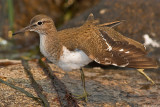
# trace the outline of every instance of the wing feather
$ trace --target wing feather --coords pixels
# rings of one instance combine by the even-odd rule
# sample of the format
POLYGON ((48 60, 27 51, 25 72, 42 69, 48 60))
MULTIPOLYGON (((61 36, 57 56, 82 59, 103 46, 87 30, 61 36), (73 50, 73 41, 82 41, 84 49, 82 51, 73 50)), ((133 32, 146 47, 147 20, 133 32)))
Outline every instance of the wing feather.
POLYGON ((146 52, 142 49, 138 47, 140 46, 136 46, 134 45, 129 43, 129 41, 115 41, 111 38, 109 37, 107 32, 102 30, 100 30, 101 33, 110 45, 111 45, 112 49, 111 53, 113 53, 112 64, 114 65, 116 64, 117 66, 121 66, 125 65, 126 67, 141 68, 157 68, 157 65, 155 61, 150 58, 146 57, 146 52))
POLYGON ((119 24, 121 22, 115 22, 107 24, 98 24, 98 20, 94 20, 94 18, 93 14, 90 14, 87 21, 80 27, 72 29, 62 30, 64 31, 59 32, 59 36, 62 38, 61 41, 67 48, 73 50, 78 49, 83 51, 91 59, 97 62, 98 63, 105 65, 114 65, 122 67, 144 68, 156 68, 157 66, 156 62, 150 58, 146 57, 146 51, 144 45, 136 41, 126 37, 117 32, 113 29, 110 27, 105 27, 105 25, 111 25, 111 26, 119 24), (66 42, 69 38, 70 42, 66 42), (73 35, 72 40, 70 35, 73 35))

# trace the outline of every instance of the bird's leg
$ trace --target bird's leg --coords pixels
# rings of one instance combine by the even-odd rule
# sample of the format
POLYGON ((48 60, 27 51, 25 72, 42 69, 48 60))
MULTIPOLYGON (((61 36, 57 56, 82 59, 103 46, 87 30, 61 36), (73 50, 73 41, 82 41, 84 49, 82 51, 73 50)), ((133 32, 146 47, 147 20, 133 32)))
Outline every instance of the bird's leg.
POLYGON ((144 69, 136 69, 143 75, 147 78, 148 81, 149 79, 150 83, 151 81, 154 86, 155 82, 148 76, 147 75, 144 71, 144 69))
POLYGON ((85 87, 85 77, 84 73, 82 69, 80 69, 81 77, 82 84, 83 88, 83 94, 81 95, 76 95, 77 97, 75 98, 79 99, 83 99, 84 98, 87 103, 88 98, 87 100, 87 98, 88 94, 85 87))

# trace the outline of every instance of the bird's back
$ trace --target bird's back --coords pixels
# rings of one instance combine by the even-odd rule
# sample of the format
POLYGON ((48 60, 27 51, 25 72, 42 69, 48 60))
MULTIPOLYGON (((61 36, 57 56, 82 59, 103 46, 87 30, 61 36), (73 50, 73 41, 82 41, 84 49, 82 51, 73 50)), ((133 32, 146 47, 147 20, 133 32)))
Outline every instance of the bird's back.
POLYGON ((82 50, 90 58, 98 63, 106 65, 113 65, 123 67, 143 68, 156 68, 157 66, 156 62, 154 61, 150 58, 146 57, 146 51, 144 45, 132 39, 126 37, 122 35, 116 31, 111 27, 102 26, 102 25, 97 23, 98 21, 93 19, 89 17, 87 21, 81 26, 76 28, 67 29, 60 31, 59 30, 58 36, 62 39, 60 39, 63 45, 64 44, 65 45, 67 49, 72 50, 72 51, 78 49, 78 50, 82 50))

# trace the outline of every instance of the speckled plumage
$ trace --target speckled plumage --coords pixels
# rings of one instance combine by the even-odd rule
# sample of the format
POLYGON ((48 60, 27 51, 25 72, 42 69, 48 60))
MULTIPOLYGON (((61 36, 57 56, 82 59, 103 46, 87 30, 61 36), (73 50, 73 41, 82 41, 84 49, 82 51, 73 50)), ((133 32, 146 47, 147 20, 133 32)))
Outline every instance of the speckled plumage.
MULTIPOLYGON (((144 46, 138 42, 126 37, 115 31, 112 27, 120 23, 120 21, 113 22, 111 23, 100 24, 99 25, 98 20, 94 20, 93 14, 90 14, 87 20, 83 25, 79 27, 66 29, 59 31, 57 31, 54 25, 54 23, 50 17, 43 15, 38 15, 33 18, 30 23, 29 27, 26 27, 25 30, 34 31, 39 33, 40 37, 40 49, 43 55, 52 62, 60 67, 65 70, 68 69, 70 70, 74 69, 78 69, 92 61, 96 61, 98 63, 105 65, 113 65, 123 67, 144 68, 156 68, 157 66, 156 62, 151 59, 146 57, 146 51, 144 46), (81 58, 85 58, 83 59, 85 60, 80 63, 82 64, 76 65, 80 67, 71 67, 70 65, 70 69, 65 66, 65 64, 71 63, 76 64, 78 59, 76 59, 77 57, 76 58, 71 56, 72 55, 81 55, 81 58), (71 62, 61 63, 58 61, 66 62, 61 60, 65 60, 70 58, 62 58, 61 56, 68 56, 63 52, 68 52, 71 58, 75 58, 75 60, 67 60, 71 62), (42 25, 38 25, 38 22, 42 22, 42 25), (63 66, 59 65, 63 63, 63 66)), ((23 28, 20 32, 24 30, 23 28)), ((80 58, 79 61, 81 60, 80 58)))

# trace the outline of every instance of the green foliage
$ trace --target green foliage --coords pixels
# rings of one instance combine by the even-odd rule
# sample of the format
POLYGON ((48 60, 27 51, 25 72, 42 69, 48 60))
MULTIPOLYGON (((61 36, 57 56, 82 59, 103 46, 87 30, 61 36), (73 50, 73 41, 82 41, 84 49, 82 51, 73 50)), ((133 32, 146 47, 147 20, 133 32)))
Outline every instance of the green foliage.
POLYGON ((13 30, 14 18, 14 13, 13 4, 13 0, 7 0, 8 8, 8 14, 9 20, 10 30, 14 31, 13 30))

